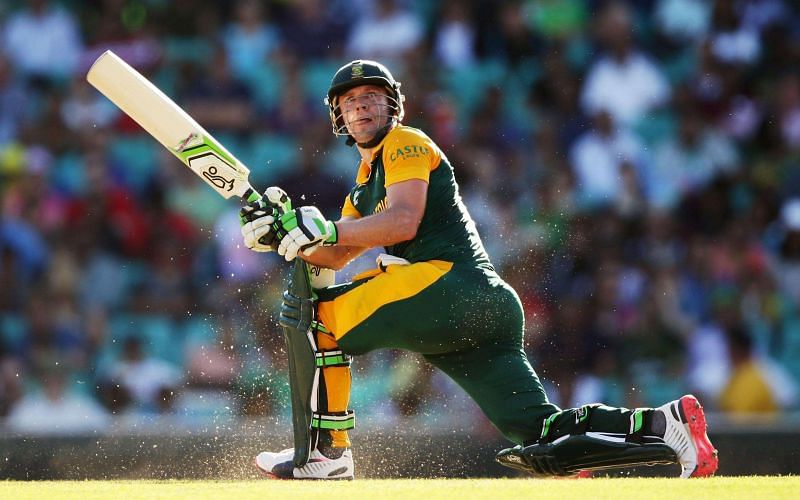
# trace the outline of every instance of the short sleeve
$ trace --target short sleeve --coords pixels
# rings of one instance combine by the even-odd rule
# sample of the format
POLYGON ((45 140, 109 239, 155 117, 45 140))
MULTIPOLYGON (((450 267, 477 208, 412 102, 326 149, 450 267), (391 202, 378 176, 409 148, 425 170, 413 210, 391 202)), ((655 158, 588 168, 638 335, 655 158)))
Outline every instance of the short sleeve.
POLYGON ((383 149, 383 161, 385 172, 385 186, 411 179, 421 179, 428 183, 431 171, 438 167, 441 160, 441 152, 432 140, 420 131, 407 127, 402 127, 392 131, 385 143, 383 149))

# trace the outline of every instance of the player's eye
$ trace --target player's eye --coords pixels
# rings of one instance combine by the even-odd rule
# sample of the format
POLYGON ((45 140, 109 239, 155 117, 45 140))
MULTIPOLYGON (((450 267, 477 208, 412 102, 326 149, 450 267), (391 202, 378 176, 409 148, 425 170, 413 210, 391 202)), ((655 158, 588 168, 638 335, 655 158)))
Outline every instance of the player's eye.
POLYGON ((363 94, 356 96, 352 96, 345 99, 342 106, 347 109, 351 109, 361 103, 366 103, 368 104, 376 102, 376 99, 378 94, 374 92, 368 92, 370 93, 363 94))

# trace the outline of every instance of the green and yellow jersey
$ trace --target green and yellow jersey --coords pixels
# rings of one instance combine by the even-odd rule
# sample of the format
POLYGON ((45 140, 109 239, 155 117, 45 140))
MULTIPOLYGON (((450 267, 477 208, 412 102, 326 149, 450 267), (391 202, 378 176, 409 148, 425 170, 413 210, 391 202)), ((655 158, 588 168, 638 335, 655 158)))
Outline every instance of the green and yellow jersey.
POLYGON ((413 239, 387 247, 386 252, 413 262, 440 260, 458 263, 472 263, 481 267, 491 268, 490 261, 478 234, 474 223, 462 201, 454 176, 453 168, 444 154, 432 140, 420 130, 405 126, 397 126, 386 135, 379 145, 371 163, 361 161, 354 186, 346 198, 342 211, 342 216, 358 218, 382 212, 387 206, 386 186, 412 179, 420 179, 428 183, 427 201, 425 211, 416 235, 413 239))

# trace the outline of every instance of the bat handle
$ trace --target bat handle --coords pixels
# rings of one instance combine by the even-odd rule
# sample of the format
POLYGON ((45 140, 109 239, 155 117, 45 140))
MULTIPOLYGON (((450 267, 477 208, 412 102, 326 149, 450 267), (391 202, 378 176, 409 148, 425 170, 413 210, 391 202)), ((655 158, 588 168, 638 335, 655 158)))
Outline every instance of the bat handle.
POLYGON ((241 195, 241 199, 248 204, 259 200, 262 198, 261 194, 250 185, 248 183, 246 191, 241 195))
MULTIPOLYGON (((291 201, 286 192, 282 189, 276 186, 270 186, 265 192, 266 197, 271 204, 276 205, 281 213, 285 213, 292 210, 292 206, 291 201)), ((249 183, 247 188, 241 197, 246 203, 252 203, 261 199, 264 197, 254 188, 249 183)))

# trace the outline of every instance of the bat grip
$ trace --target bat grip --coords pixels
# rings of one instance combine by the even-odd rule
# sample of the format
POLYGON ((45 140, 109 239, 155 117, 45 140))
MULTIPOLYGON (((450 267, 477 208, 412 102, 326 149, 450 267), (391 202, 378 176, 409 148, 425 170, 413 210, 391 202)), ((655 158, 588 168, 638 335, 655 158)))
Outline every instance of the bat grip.
POLYGON ((248 187, 242 195, 241 198, 245 203, 251 203, 259 200, 262 198, 261 194, 250 185, 248 183, 248 187))

